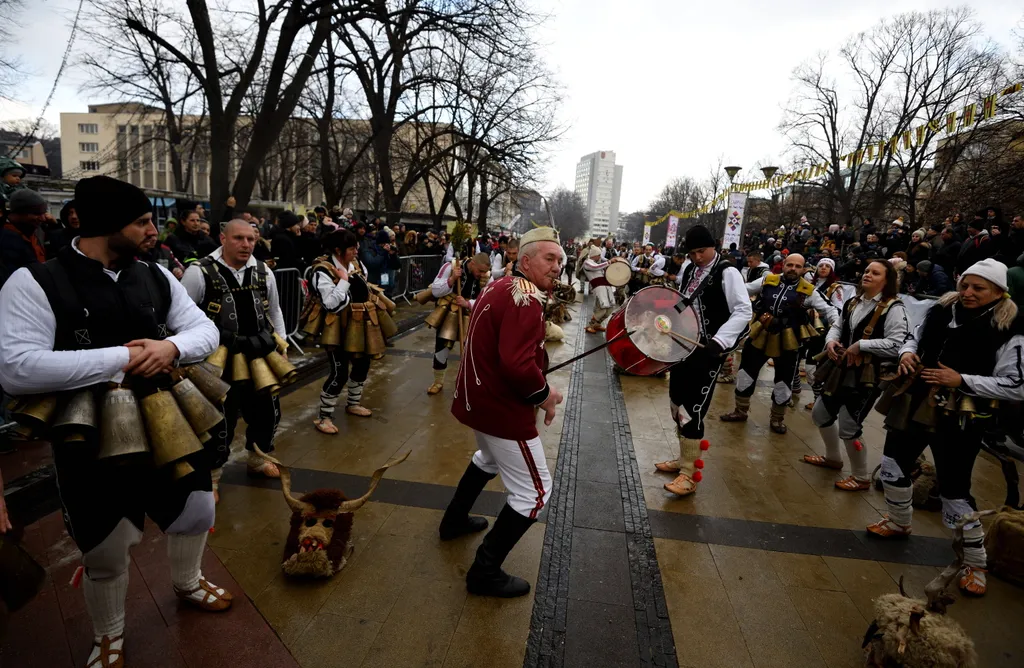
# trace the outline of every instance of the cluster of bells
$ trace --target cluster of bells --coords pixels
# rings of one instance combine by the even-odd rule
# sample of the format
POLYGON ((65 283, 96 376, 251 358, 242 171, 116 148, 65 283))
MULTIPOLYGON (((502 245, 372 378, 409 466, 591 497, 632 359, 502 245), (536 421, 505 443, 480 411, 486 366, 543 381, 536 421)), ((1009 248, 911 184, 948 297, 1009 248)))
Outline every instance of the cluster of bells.
POLYGON ((773 319, 772 314, 763 314, 752 321, 750 326, 749 339, 753 347, 763 351, 767 357, 774 358, 779 357, 785 350, 790 352, 799 350, 801 340, 811 339, 821 335, 825 325, 816 314, 814 324, 805 323, 796 331, 789 327, 785 327, 779 332, 771 332, 767 331, 773 319))
POLYGON ((205 368, 219 378, 234 383, 245 383, 252 382, 254 389, 257 393, 268 393, 274 396, 278 394, 282 385, 292 381, 299 371, 284 357, 289 344, 275 332, 273 336, 278 348, 261 358, 250 360, 242 353, 237 353, 232 356, 226 346, 220 346, 204 361, 205 368))
MULTIPOLYGON (((150 453, 157 468, 173 464, 173 478, 178 479, 195 471, 185 458, 202 450, 204 444, 213 438, 210 432, 224 420, 221 408, 232 385, 222 380, 223 368, 209 360, 173 370, 171 386, 141 396, 125 385, 111 383, 58 393, 29 395, 15 399, 10 408, 12 417, 18 424, 17 432, 24 437, 48 437, 55 446, 98 444, 97 459, 150 453)), ((262 391, 274 390, 279 378, 290 379, 298 372, 282 356, 274 352, 281 360, 258 359, 245 370, 262 391), (270 368, 276 364, 278 376, 270 368)), ((210 357, 215 361, 219 351, 210 357)))
POLYGON ((883 376, 882 380, 890 383, 876 403, 876 410, 887 416, 887 423, 898 424, 906 424, 912 422, 928 426, 935 426, 940 411, 948 415, 959 414, 961 422, 972 419, 978 415, 990 415, 998 408, 998 400, 982 400, 983 405, 980 409, 974 398, 955 389, 938 386, 930 386, 924 400, 918 403, 912 414, 910 410, 914 403, 908 390, 915 384, 924 369, 924 365, 918 364, 914 372, 901 378, 897 376, 883 376))
POLYGON ((384 295, 378 286, 367 284, 371 290, 370 301, 362 304, 355 303, 340 313, 330 313, 317 302, 311 303, 308 312, 301 318, 304 322, 298 334, 301 341, 314 336, 321 346, 339 346, 348 353, 369 355, 375 359, 382 357, 386 350, 386 340, 398 334, 398 328, 392 316, 396 308, 395 303, 384 295))
POLYGON ((438 299, 435 308, 427 317, 425 321, 428 326, 437 330, 441 339, 447 341, 460 341, 460 332, 468 331, 470 317, 457 305, 455 295, 447 295, 438 299))

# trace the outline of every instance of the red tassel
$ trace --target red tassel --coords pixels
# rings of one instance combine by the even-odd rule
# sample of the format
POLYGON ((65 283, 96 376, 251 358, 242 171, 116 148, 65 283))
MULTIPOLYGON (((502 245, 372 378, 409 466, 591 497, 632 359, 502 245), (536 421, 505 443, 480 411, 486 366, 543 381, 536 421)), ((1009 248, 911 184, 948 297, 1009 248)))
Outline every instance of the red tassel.
POLYGON ((700 441, 700 448, 702 451, 706 451, 710 448, 710 444, 708 440, 705 439, 700 441))
POLYGON ((215 527, 211 526, 209 530, 208 529, 208 533, 212 533, 211 534, 215 532, 215 527))
POLYGON ((692 476, 693 481, 696 482, 700 482, 702 479, 702 473, 700 470, 696 470, 692 476))
POLYGON ((695 468, 699 469, 703 469, 704 467, 704 461, 699 458, 694 461, 694 464, 695 468))
POLYGON ((70 584, 73 588, 79 589, 82 578, 84 574, 84 567, 80 565, 75 571, 71 579, 70 584))
POLYGON ((863 445, 859 440, 855 440, 854 443, 855 448, 858 452, 863 450, 863 445))

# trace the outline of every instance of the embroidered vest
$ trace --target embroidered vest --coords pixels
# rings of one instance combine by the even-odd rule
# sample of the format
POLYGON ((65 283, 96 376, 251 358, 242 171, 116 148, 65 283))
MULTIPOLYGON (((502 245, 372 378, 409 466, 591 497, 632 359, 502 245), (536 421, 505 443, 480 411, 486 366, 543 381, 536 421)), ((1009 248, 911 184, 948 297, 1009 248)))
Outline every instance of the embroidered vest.
POLYGON ((197 261, 205 282, 204 300, 199 306, 215 323, 221 331, 231 332, 244 336, 252 336, 270 329, 268 314, 269 304, 267 281, 267 266, 257 259, 255 267, 247 268, 240 286, 231 271, 211 256, 207 256, 197 261))

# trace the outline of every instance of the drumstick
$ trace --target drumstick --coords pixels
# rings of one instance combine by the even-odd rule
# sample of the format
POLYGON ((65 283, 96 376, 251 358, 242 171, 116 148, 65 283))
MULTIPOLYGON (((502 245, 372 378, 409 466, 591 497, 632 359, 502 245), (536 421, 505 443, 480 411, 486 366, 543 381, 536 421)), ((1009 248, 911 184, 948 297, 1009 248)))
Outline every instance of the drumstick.
POLYGON ((595 347, 569 359, 543 372, 545 376, 583 358, 607 347, 621 338, 632 335, 636 330, 627 331, 623 330, 605 342, 595 347))
POLYGON ((704 348, 705 346, 699 342, 672 331, 671 330, 667 330, 662 333, 668 334, 678 339, 694 345, 699 348, 704 348))

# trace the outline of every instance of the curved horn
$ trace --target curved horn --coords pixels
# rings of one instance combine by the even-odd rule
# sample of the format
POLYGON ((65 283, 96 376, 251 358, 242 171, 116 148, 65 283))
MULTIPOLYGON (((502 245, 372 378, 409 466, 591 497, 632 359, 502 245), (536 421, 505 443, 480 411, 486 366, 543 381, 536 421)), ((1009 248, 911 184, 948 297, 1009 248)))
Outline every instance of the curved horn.
POLYGON ((339 508, 339 512, 353 512, 359 509, 367 502, 379 483, 387 469, 405 461, 411 453, 411 449, 397 459, 390 461, 381 467, 375 470, 371 478, 369 488, 365 494, 359 498, 343 502, 339 508))
POLYGON ((291 487, 290 470, 277 459, 261 451, 257 445, 253 444, 254 451, 263 458, 279 467, 282 491, 287 503, 293 511, 301 513, 306 512, 312 512, 314 509, 312 505, 301 501, 294 497, 291 491, 291 487))

